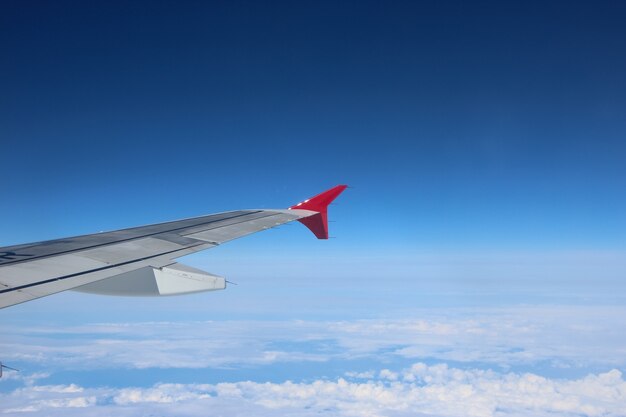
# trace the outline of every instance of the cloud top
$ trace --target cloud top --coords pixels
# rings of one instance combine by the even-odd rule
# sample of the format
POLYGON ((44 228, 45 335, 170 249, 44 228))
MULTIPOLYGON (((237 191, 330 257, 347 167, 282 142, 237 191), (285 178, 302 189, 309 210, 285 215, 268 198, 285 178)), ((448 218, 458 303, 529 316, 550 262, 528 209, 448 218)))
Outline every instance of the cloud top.
POLYGON ((79 416, 88 411, 89 415, 104 415, 108 413, 125 416, 140 416, 153 411, 165 416, 204 416, 210 409, 214 415, 303 416, 368 416, 372 417, 417 416, 459 416, 478 417, 517 416, 562 416, 621 417, 626 407, 626 383, 621 372, 616 369, 571 380, 546 378, 532 373, 503 373, 490 370, 453 368, 445 364, 430 365, 419 362, 397 372, 384 369, 370 375, 355 375, 333 380, 317 380, 306 382, 263 383, 248 381, 212 384, 159 384, 146 388, 83 388, 75 385, 61 386, 36 385, 19 389, 1 397, 5 415, 79 416))

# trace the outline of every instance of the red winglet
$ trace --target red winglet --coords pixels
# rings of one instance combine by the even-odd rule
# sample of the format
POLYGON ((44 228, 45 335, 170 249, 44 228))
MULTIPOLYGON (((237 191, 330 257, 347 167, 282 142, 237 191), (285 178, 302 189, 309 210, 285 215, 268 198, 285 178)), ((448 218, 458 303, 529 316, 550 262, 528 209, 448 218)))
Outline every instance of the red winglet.
POLYGON ((327 208, 332 201, 348 187, 345 185, 338 185, 313 197, 288 208, 291 209, 299 209, 319 212, 312 216, 299 219, 299 221, 312 231, 318 239, 328 239, 328 231, 327 208))

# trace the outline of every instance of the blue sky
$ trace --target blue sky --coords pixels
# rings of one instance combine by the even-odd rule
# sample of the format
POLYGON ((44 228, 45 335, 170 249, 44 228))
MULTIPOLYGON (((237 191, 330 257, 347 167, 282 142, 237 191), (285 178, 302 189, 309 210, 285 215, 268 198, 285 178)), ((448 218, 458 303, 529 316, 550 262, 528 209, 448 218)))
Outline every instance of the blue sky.
POLYGON ((2 381, 0 397, 8 414, 63 415, 89 407, 90 415, 154 413, 196 415, 209 404, 217 415, 319 415, 539 415, 543 413, 617 415, 624 407, 624 321, 626 257, 626 163, 625 6, 610 2, 314 2, 147 2, 88 4, 81 2, 6 2, 0 6, 0 173, 4 179, 0 213, 0 246, 121 228, 233 209, 286 207, 341 182, 352 185, 331 207, 331 241, 317 241, 298 223, 258 234, 182 261, 238 282, 223 292, 165 299, 108 298, 67 292, 0 311, 1 359, 25 370, 2 381), (534 405, 522 401, 537 395, 519 388, 537 384, 558 395, 534 405), (448 403, 427 395, 434 388, 445 390, 448 403), (598 400, 608 385, 622 394, 598 400), (372 403, 353 395, 360 390, 371 390, 372 403))

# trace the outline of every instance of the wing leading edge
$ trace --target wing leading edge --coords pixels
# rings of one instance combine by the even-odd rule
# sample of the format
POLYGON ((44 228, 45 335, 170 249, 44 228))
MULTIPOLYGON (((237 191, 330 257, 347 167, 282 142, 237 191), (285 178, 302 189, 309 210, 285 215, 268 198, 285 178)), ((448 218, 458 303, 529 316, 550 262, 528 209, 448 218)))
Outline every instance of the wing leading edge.
POLYGON ((122 295, 169 295, 222 289, 226 286, 223 278, 176 263, 175 259, 199 251, 212 248, 225 242, 296 220, 302 222, 320 239, 328 239, 327 207, 347 186, 340 185, 287 209, 267 210, 240 210, 108 232, 0 248, 0 309, 65 290, 76 289, 80 291, 122 295))

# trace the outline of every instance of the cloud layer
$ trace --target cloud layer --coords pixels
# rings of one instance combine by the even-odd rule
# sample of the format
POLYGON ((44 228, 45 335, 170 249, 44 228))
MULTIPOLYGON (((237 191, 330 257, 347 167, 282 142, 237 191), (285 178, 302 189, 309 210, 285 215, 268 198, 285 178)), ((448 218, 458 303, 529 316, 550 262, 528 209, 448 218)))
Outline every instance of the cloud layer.
POLYGON ((178 368, 199 369, 212 367, 261 366, 276 363, 345 361, 369 358, 377 360, 399 358, 418 361, 422 358, 444 362, 482 363, 497 367, 531 366, 542 362, 558 368, 604 369, 626 366, 626 311, 625 307, 519 307, 504 309, 427 311, 402 319, 381 319, 342 321, 254 321, 116 323, 69 326, 4 327, 0 348, 5 362, 59 367, 66 370, 178 368))
POLYGON ((626 384, 620 371, 615 370, 571 380, 545 378, 531 373, 501 373, 488 370, 451 368, 444 364, 429 366, 423 363, 417 363, 398 372, 383 369, 365 377, 348 376, 334 380, 316 380, 309 382, 258 383, 249 381, 213 384, 159 384, 146 388, 85 388, 75 385, 33 385, 16 390, 1 397, 5 415, 24 416, 70 416, 77 415, 103 416, 113 414, 123 416, 142 416, 154 414, 165 416, 198 416, 215 415, 244 416, 380 416, 455 416, 481 417, 514 416, 591 416, 614 417, 623 416, 626 409, 626 384))
POLYGON ((146 416, 222 416, 469 416, 476 417, 525 416, 583 416, 624 417, 626 408, 626 386, 622 373, 626 366, 626 307, 575 307, 569 306, 442 310, 426 310, 401 318, 337 321, 255 321, 108 323, 61 326, 3 326, 6 336, 0 343, 3 360, 24 370, 19 373, 7 372, 0 382, 0 409, 6 415, 53 416, 146 416), (255 369, 252 377, 219 379, 234 369, 255 369), (140 383, 127 383, 123 377, 136 373, 149 376, 140 383), (180 379, 181 372, 194 370, 192 379, 180 379), (278 367, 289 369, 279 377, 278 367), (80 375, 89 377, 77 383, 80 375), (97 380, 104 375, 108 382, 97 380))

